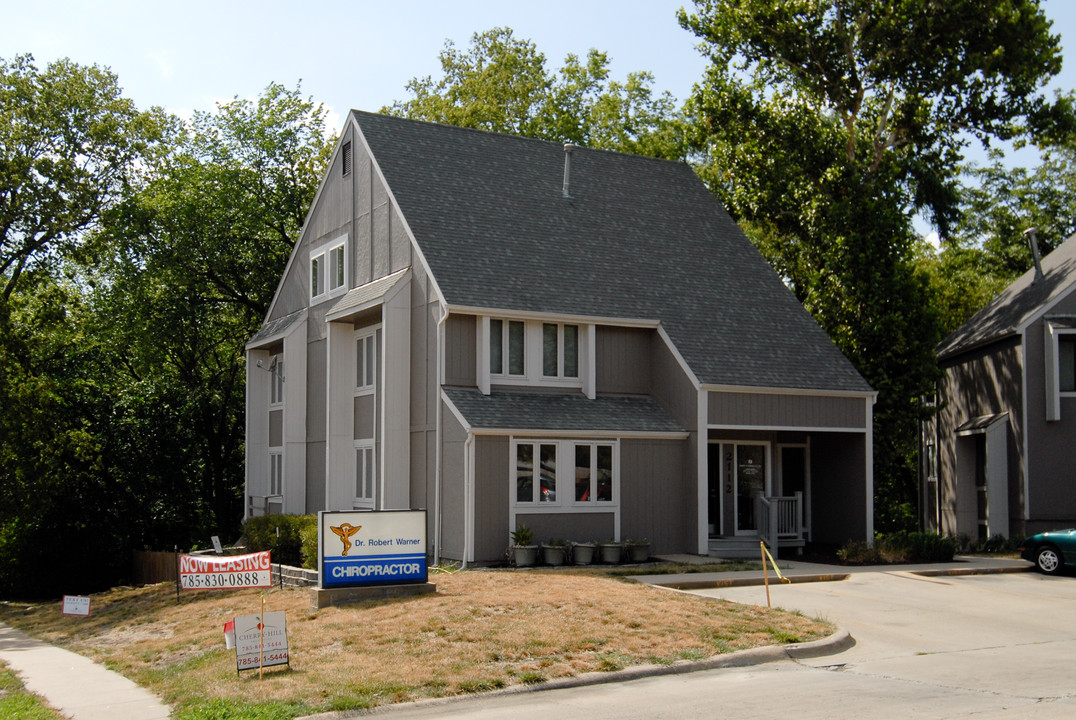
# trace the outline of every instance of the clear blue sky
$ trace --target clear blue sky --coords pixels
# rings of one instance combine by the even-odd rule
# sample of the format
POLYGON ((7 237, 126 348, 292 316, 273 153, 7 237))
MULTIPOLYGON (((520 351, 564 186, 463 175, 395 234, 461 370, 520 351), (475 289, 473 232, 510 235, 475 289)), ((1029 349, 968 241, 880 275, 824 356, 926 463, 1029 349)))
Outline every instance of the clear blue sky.
MULTIPOLYGON (((629 71, 648 70, 654 74, 657 88, 684 100, 705 68, 692 35, 679 27, 674 16, 685 0, 548 0, 525 2, 514 0, 385 0, 281 1, 195 0, 167 3, 151 0, 0 0, 0 58, 31 52, 40 64, 65 56, 79 63, 107 65, 117 74, 126 94, 141 107, 157 105, 186 116, 193 110, 212 110, 215 102, 238 96, 254 98, 274 80, 292 88, 301 79, 303 93, 328 106, 334 130, 350 108, 375 111, 397 99, 406 99, 405 83, 412 77, 439 74, 437 56, 447 38, 465 49, 472 34, 497 26, 511 26, 518 37, 531 39, 546 56, 551 69, 558 68, 567 53, 585 54, 592 47, 609 53, 614 78, 622 79, 629 71)), ((1076 89, 1076 1, 1048 0, 1043 4, 1066 47, 1067 67, 1054 86, 1076 89)))

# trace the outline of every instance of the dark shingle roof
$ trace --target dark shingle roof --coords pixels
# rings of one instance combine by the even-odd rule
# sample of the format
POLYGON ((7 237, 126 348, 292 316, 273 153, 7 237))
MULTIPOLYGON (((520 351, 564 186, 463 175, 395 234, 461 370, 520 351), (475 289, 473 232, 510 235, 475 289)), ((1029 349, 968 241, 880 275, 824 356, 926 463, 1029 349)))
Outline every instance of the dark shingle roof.
POLYGON ((503 392, 499 391, 484 396, 478 389, 453 388, 447 387, 445 393, 474 429, 571 432, 576 431, 623 433, 684 433, 684 429, 654 400, 646 396, 601 395, 591 401, 580 393, 503 392))
POLYGON ((571 159, 570 200, 561 196, 565 153, 560 144, 352 111, 354 117, 449 305, 614 318, 660 320, 673 342, 703 384, 869 392, 869 386, 794 297, 687 164, 603 151, 575 149, 571 159))
POLYGON ((1076 235, 1073 235, 1042 259, 1043 279, 1034 283, 1034 269, 1030 270, 1016 280, 969 320, 940 343, 936 349, 939 359, 945 359, 1016 334, 1022 325, 1043 308, 1071 290, 1076 278, 1076 235))

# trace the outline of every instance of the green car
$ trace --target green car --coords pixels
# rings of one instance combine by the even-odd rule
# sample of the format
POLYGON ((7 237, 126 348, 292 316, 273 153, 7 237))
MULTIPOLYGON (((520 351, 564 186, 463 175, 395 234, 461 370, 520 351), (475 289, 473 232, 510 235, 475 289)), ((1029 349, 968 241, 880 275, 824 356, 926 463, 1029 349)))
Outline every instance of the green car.
POLYGON ((1076 566, 1076 529, 1041 532, 1024 540, 1020 547, 1021 558, 1033 562, 1038 570, 1046 574, 1052 575, 1061 572, 1066 564, 1076 566))

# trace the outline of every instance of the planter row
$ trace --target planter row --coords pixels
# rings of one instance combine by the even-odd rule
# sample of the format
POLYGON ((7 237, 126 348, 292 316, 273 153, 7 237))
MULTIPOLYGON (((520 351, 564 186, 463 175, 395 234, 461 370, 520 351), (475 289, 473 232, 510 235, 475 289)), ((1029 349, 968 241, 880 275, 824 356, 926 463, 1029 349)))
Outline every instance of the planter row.
POLYGON ((576 543, 569 545, 512 545, 513 563, 518 567, 526 567, 536 565, 540 556, 545 565, 558 566, 569 563, 577 565, 587 565, 597 562, 612 564, 623 562, 645 562, 649 557, 649 543, 576 543))

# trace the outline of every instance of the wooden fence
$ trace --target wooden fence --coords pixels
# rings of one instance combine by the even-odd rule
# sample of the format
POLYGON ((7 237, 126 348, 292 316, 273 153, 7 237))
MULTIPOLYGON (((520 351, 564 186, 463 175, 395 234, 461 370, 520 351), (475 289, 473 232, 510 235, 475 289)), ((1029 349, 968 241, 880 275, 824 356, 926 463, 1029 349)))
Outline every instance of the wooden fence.
POLYGON ((134 585, 141 585, 153 584, 166 581, 177 582, 177 555, 173 552, 151 551, 134 551, 133 556, 132 574, 134 585))

